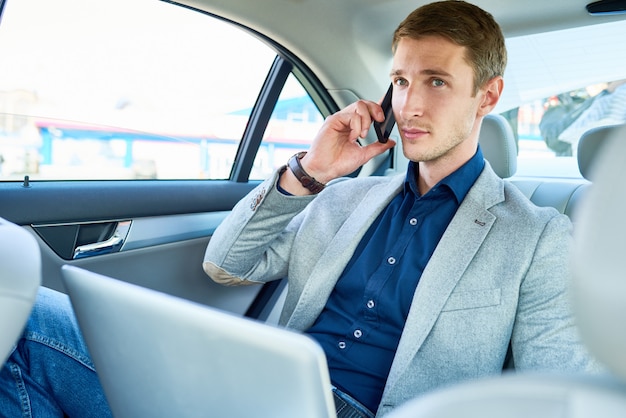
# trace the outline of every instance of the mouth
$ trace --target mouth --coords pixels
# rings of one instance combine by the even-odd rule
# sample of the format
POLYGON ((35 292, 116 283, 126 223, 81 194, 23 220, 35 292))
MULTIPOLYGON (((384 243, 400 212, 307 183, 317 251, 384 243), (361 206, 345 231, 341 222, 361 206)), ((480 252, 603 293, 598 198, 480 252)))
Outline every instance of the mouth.
POLYGON ((415 140, 420 139, 426 136, 430 133, 428 130, 419 128, 411 127, 406 127, 401 130, 403 135, 402 135, 404 139, 411 140, 415 140))

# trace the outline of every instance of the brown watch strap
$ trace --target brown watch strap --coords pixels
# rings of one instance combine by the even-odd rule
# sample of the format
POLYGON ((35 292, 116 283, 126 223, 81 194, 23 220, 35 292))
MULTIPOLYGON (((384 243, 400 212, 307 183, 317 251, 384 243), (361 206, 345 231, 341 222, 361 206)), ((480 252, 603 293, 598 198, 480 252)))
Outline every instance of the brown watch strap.
POLYGON ((299 160, 307 153, 305 152, 299 152, 291 157, 288 162, 288 166, 294 175, 303 186, 313 193, 316 194, 322 191, 325 187, 325 185, 319 182, 314 178, 307 174, 304 170, 299 160))

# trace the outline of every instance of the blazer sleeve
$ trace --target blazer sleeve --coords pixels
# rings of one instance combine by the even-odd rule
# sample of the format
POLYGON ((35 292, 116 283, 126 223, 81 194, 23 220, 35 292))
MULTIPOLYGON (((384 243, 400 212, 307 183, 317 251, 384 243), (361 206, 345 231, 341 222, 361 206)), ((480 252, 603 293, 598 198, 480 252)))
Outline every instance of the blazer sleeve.
POLYGON ((211 238, 206 250, 203 265, 204 271, 216 282, 227 285, 235 285, 261 283, 286 277, 290 250, 298 227, 297 221, 292 222, 295 216, 302 211, 315 196, 298 197, 286 195, 277 190, 276 185, 279 175, 277 171, 273 176, 255 188, 236 205, 231 212, 219 226, 211 238))
POLYGON ((520 285, 519 303, 512 334, 511 342, 515 369, 540 371, 545 370, 566 372, 595 371, 600 368, 587 351, 581 341, 576 327, 570 304, 569 289, 570 279, 569 262, 571 241, 571 223, 567 217, 559 214, 554 216, 548 221, 538 242, 527 273, 520 285))

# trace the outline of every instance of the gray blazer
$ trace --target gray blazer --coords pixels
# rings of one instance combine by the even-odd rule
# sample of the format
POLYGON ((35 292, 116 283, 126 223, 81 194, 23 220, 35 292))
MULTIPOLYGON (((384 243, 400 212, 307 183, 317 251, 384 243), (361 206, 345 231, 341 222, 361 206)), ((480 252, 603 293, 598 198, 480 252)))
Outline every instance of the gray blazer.
MULTIPOLYGON (((554 209, 536 207, 513 185, 497 177, 488 162, 449 225, 421 277, 390 372, 377 416, 381 416, 411 398, 436 388, 474 378, 501 373, 510 341, 516 370, 575 372, 595 369, 593 362, 580 343, 568 305, 568 249, 571 237, 571 222, 554 209)), ((335 284, 359 242, 377 216, 401 189, 405 176, 360 178, 337 182, 315 197, 286 196, 276 191, 277 173, 244 198, 214 233, 206 252, 203 268, 215 281, 229 285, 259 283, 287 277, 290 284, 280 323, 290 328, 304 330, 311 326, 323 308, 335 284)))

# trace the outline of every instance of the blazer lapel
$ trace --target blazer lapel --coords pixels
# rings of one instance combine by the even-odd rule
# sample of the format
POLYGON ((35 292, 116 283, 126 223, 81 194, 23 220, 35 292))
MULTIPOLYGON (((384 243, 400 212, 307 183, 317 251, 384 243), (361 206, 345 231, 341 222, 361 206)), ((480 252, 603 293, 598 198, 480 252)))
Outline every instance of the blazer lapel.
POLYGON ((350 216, 336 233, 334 239, 330 241, 326 250, 313 269, 301 294, 297 305, 287 324, 288 328, 303 329, 310 327, 324 307, 332 290, 363 236, 378 215, 398 192, 404 183, 405 176, 398 175, 388 182, 371 187, 350 216))
POLYGON ((493 205, 504 200, 503 183, 487 165, 474 185, 469 191, 440 241, 423 273, 415 293, 405 326, 387 382, 387 388, 394 386, 402 374, 407 368, 433 327, 451 293, 473 259, 496 219, 488 210, 493 205))

